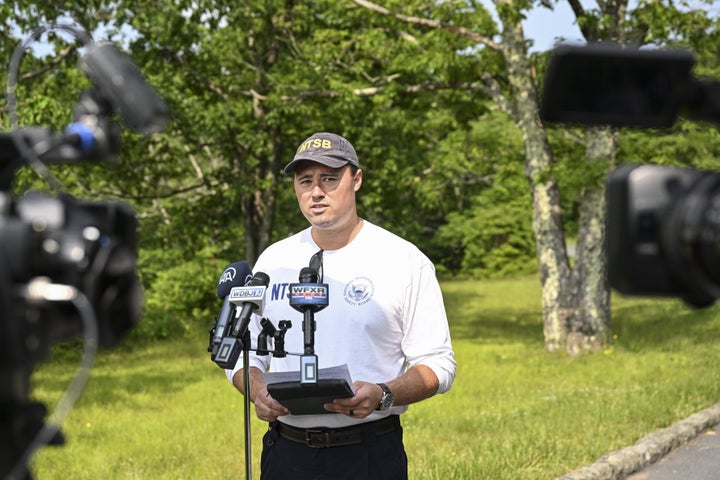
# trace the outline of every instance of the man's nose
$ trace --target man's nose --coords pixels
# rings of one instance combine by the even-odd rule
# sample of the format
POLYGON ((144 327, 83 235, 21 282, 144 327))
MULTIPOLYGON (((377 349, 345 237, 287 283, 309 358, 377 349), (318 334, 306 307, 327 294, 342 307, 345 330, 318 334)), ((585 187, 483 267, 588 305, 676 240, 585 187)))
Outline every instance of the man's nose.
POLYGON ((311 192, 311 195, 315 198, 320 197, 324 197, 325 195, 324 191, 322 189, 319 184, 316 184, 313 188, 311 192))

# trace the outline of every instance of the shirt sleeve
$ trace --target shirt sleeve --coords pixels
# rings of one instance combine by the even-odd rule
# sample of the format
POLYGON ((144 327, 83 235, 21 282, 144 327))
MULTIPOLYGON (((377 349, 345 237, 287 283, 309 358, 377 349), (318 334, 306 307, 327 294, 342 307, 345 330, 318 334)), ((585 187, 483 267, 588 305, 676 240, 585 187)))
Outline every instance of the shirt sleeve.
POLYGON ((439 387, 437 393, 444 393, 449 390, 454 380, 456 372, 456 364, 452 347, 448 322, 441 290, 435 274, 435 268, 429 260, 425 260, 412 276, 405 293, 405 303, 403 314, 404 333, 402 347, 409 366, 424 365, 430 368, 435 374, 439 381, 439 387))

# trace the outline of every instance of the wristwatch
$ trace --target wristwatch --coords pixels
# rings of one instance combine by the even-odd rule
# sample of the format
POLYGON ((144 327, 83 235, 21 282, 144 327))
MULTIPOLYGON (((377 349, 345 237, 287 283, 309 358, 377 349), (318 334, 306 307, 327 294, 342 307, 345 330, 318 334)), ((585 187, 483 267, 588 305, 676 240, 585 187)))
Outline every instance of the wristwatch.
POLYGON ((378 406, 375 410, 383 411, 387 410, 393 406, 394 400, 394 396, 386 384, 382 383, 377 383, 382 388, 383 393, 378 406))

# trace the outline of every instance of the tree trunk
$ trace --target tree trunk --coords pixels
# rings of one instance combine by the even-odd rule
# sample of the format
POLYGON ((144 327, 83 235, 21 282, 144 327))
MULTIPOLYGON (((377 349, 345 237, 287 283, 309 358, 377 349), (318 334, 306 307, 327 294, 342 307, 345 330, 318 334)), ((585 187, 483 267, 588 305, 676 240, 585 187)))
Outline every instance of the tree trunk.
POLYGON ((526 160, 525 173, 531 189, 533 202, 533 229, 535 237, 542 292, 543 329, 546 349, 550 351, 558 351, 564 348, 567 336, 568 317, 573 311, 567 300, 573 282, 565 243, 559 187, 549 172, 552 158, 546 134, 537 116, 537 94, 531 73, 520 16, 511 14, 514 10, 511 0, 496 0, 503 27, 503 53, 513 94, 515 118, 522 132, 526 160))
MULTIPOLYGON (((602 172, 587 184, 581 203, 581 221, 575 265, 571 268, 566 247, 559 188, 550 171, 552 157, 545 130, 538 117, 538 103, 533 70, 529 61, 522 25, 523 13, 514 0, 494 0, 502 26, 502 46, 454 26, 431 20, 397 14, 366 0, 355 0, 355 3, 406 22, 441 28, 463 35, 499 52, 503 55, 511 92, 509 96, 502 89, 503 82, 490 78, 487 91, 504 111, 508 112, 517 123, 522 133, 525 150, 525 174, 531 189, 533 205, 533 224, 542 291, 542 311, 545 348, 552 352, 565 349, 572 354, 591 348, 600 348, 610 337, 609 290, 605 282, 606 260, 604 253, 604 178, 607 168, 591 170, 602 172)), ((591 165, 614 156, 615 148, 614 135, 607 131, 595 131, 589 135, 588 160, 591 165)), ((617 0, 608 5, 616 13, 625 11, 627 0, 617 0)), ((579 2, 570 2, 578 17, 585 14, 579 2)))
POLYGON ((261 252, 270 244, 276 216, 276 202, 278 183, 278 176, 284 152, 281 127, 268 121, 267 105, 263 101, 273 89, 273 81, 269 79, 267 73, 278 60, 280 53, 279 40, 275 27, 276 18, 280 13, 269 9, 259 23, 257 31, 248 32, 248 38, 255 78, 253 85, 253 116, 258 129, 262 134, 256 137, 256 145, 250 150, 258 166, 247 171, 248 177, 242 177, 251 180, 243 191, 244 234, 246 247, 245 258, 253 266, 261 252))
POLYGON ((573 271, 573 283, 577 284, 574 314, 570 320, 567 346, 568 352, 574 355, 586 350, 596 350, 609 343, 611 335, 610 290, 606 279, 607 265, 605 242, 605 179, 609 170, 613 166, 616 150, 616 133, 607 127, 588 130, 586 158, 588 166, 585 187, 581 198, 579 226, 576 254, 576 261, 573 271))
POLYGON ((261 252, 270 245, 276 216, 277 190, 279 182, 278 178, 284 154, 283 143, 279 127, 275 127, 270 135, 271 146, 269 154, 257 153, 261 156, 259 162, 261 166, 255 171, 252 185, 256 186, 256 190, 248 191, 245 195, 243 203, 245 249, 245 259, 253 266, 261 252))

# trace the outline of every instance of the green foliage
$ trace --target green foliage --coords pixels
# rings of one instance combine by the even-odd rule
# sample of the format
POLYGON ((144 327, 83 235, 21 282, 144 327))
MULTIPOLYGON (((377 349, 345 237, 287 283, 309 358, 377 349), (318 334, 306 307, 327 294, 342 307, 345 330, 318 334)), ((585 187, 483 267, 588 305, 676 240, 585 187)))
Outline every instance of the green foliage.
POLYGON ((445 245, 446 256, 442 258, 442 265, 456 272, 461 272, 476 278, 486 278, 501 277, 536 271, 535 256, 535 243, 531 228, 531 213, 524 201, 516 201, 499 204, 477 201, 468 215, 454 212, 449 214, 447 224, 440 228, 436 240, 440 244, 445 245))
POLYGON ((146 293, 146 308, 141 322, 130 334, 136 339, 163 339, 171 337, 193 337, 202 336, 213 325, 219 302, 214 288, 222 271, 231 262, 215 257, 211 249, 199 250, 192 260, 182 259, 178 254, 179 250, 155 250, 143 249, 139 263, 139 267, 146 293))
POLYGON ((716 127, 688 121, 680 121, 670 129, 666 131, 625 132, 621 137, 619 147, 618 158, 624 163, 649 163, 709 169, 717 170, 720 166, 720 133, 716 127))
MULTIPOLYGON (((438 260, 443 252, 432 245, 433 237, 451 211, 471 205, 485 174, 475 174, 473 164, 482 154, 466 139, 460 149, 453 149, 457 137, 477 115, 490 107, 477 90, 456 87, 475 83, 479 72, 490 70, 483 54, 473 55, 473 42, 442 30, 413 26, 363 9, 326 1, 292 4, 280 1, 241 5, 219 2, 131 2, 117 2, 113 8, 83 12, 72 6, 40 9, 47 20, 63 12, 82 22, 90 16, 109 25, 129 24, 136 33, 126 44, 130 55, 171 107, 172 121, 165 133, 148 138, 124 132, 123 151, 118 167, 61 168, 61 181, 75 196, 125 198, 139 210, 141 249, 178 251, 176 267, 192 259, 197 251, 207 249, 219 257, 245 258, 248 237, 257 236, 261 218, 271 241, 305 227, 288 182, 273 179, 301 139, 316 130, 334 129, 354 142, 367 174, 360 196, 360 214, 416 242, 438 260), (360 96, 356 89, 373 91, 360 96), (268 208, 254 212, 252 205, 268 208)), ((70 61, 40 78, 48 96, 37 90, 24 95, 35 103, 23 106, 25 120, 62 127, 79 92, 89 83, 70 61), (47 116, 55 110, 58 121, 47 116)), ((387 5, 415 15, 424 15, 477 30, 490 37, 498 32, 489 12, 479 3, 452 4, 415 1, 387 5)), ((165 262, 143 262, 146 277, 162 270, 165 262)), ((123 31, 113 26, 104 31, 121 41, 123 31)), ((28 56, 29 64, 42 62, 28 56)))
POLYGON ((522 142, 519 133, 505 116, 494 111, 471 123, 469 131, 458 130, 447 136, 432 154, 430 165, 416 184, 417 197, 423 199, 422 206, 429 211, 442 212, 443 223, 431 232, 430 253, 444 269, 480 278, 505 276, 534 270, 535 248, 531 225, 532 219, 531 201, 523 173, 522 142))

